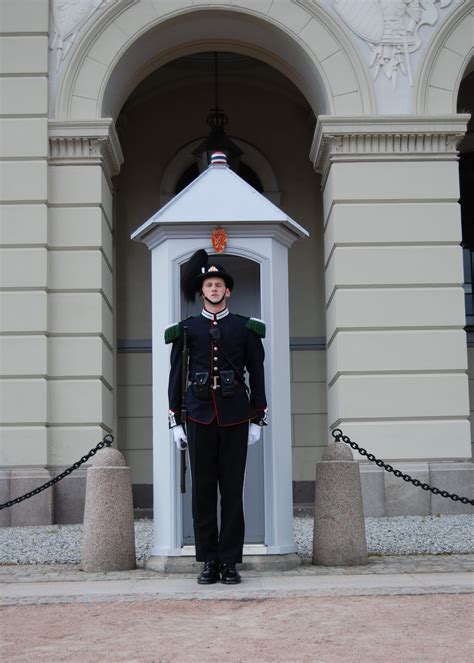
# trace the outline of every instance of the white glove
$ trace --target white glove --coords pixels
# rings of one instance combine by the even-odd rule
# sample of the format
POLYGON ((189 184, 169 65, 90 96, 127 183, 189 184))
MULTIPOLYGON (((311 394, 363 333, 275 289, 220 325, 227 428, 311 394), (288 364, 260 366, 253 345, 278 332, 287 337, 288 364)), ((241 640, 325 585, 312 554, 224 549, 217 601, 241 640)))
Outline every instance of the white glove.
POLYGON ((258 424, 251 423, 249 427, 248 440, 248 446, 251 446, 259 440, 261 436, 261 428, 258 424))
POLYGON ((187 438, 182 425, 177 425, 172 428, 173 435, 174 441, 176 445, 179 450, 185 449, 187 446, 187 438))

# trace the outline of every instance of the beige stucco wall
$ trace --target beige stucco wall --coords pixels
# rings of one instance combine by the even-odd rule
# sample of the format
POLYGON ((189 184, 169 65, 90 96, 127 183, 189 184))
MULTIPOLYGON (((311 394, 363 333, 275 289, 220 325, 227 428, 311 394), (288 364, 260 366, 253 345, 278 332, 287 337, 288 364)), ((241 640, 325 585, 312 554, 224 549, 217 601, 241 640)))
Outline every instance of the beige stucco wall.
POLYGON ((133 484, 149 484, 153 483, 152 460, 152 359, 151 352, 143 353, 119 353, 117 362, 118 396, 118 442, 131 468, 132 480, 133 484))
POLYGON ((48 51, 48 0, 28 0, 23 3, 23 12, 16 11, 14 0, 5 0, 0 7, 1 34, 0 39, 0 280, 0 465, 42 466, 48 463, 48 401, 50 397, 47 379, 48 325, 47 177, 48 135, 47 119, 48 51))
MULTIPOLYGON (((152 27, 187 7, 209 9, 206 2, 141 0, 122 12, 118 3, 110 3, 77 34, 75 44, 58 73, 48 62, 48 0, 1 0, 0 5, 0 130, 1 236, 0 327, 2 346, 0 354, 1 428, 0 465, 7 467, 48 467, 71 463, 118 423, 119 445, 125 450, 136 483, 151 482, 151 381, 149 352, 121 353, 114 364, 115 339, 134 342, 150 339, 150 259, 146 247, 129 241, 129 233, 160 206, 160 179, 179 146, 206 133, 204 119, 209 108, 210 77, 160 69, 153 84, 134 93, 118 124, 126 158, 114 196, 103 166, 108 148, 90 141, 65 164, 48 156, 48 117, 76 118, 80 134, 101 115, 104 89, 112 110, 142 76, 146 50, 132 47, 142 33, 157 52, 147 71, 162 64, 161 42, 152 27), (113 86, 107 86, 109 73, 120 60, 113 86), (119 16, 107 26, 103 18, 108 11, 119 16), (47 100, 48 76, 53 90, 50 109, 47 100)), ((330 223, 328 246, 338 245, 328 269, 328 283, 348 285, 353 305, 343 301, 334 327, 365 327, 370 315, 381 315, 374 326, 391 327, 386 300, 354 300, 354 286, 364 285, 368 266, 370 287, 391 267, 395 282, 408 251, 370 246, 377 231, 380 244, 413 244, 415 284, 460 283, 456 232, 439 237, 443 224, 432 223, 439 199, 452 211, 456 206, 455 168, 437 164, 432 176, 430 163, 420 162, 386 168, 356 164, 338 166, 329 180, 334 193, 351 204, 364 188, 368 205, 355 223, 333 211, 330 223), (400 199, 410 193, 422 202, 400 221, 400 199), (451 244, 440 253, 437 246, 419 249, 429 230, 433 244, 451 244), (376 216, 379 202, 383 208, 385 224, 376 216), (417 183, 424 178, 426 189, 421 197, 417 183), (384 191, 374 191, 373 182, 378 178, 384 191), (365 247, 355 247, 363 232, 365 247)), ((325 336, 321 181, 308 159, 314 120, 303 95, 262 64, 250 72, 236 72, 222 82, 223 104, 231 119, 228 132, 251 142, 262 151, 278 177, 282 208, 311 231, 311 240, 297 243, 290 251, 291 337, 316 340, 325 336)), ((263 20, 269 44, 280 30, 303 48, 320 73, 308 95, 313 102, 327 83, 326 112, 353 115, 375 112, 376 104, 366 59, 354 57, 357 52, 346 29, 330 21, 315 2, 311 10, 292 2, 233 2, 222 0, 217 16, 222 17, 219 51, 239 26, 237 50, 256 54, 262 46, 245 31, 263 20)), ((431 40, 406 113, 455 113, 458 84, 472 55, 473 3, 465 3, 431 40)), ((293 479, 303 481, 313 479, 314 463, 327 439, 325 351, 299 349, 292 351, 293 479)), ((455 343, 447 329, 417 350, 415 344, 403 347, 402 335, 392 335, 404 367, 423 371, 422 359, 428 357, 429 369, 455 371, 459 399, 445 377, 441 400, 455 410, 466 398, 462 334, 462 304, 439 306, 447 287, 433 297, 434 326, 457 326, 455 343), (445 352, 437 341, 443 335, 445 352)), ((332 371, 391 370, 383 340, 364 335, 364 354, 343 329, 334 347, 343 359, 332 371)), ((298 79, 302 72, 290 57, 296 50, 281 51, 275 45, 264 56, 298 79)), ((386 379, 398 385, 390 404, 398 418, 406 393, 402 379, 386 379)), ((364 391, 360 386, 339 392, 336 405, 351 406, 364 391)), ((474 357, 469 347, 470 413, 473 409, 474 357)), ((445 434, 439 433, 435 456, 449 458, 445 434)), ((186 36, 177 23, 176 55, 187 50, 186 36)), ((412 308, 420 326, 428 323, 415 299, 412 308)), ((196 25, 197 12, 186 18, 186 26, 196 25)), ((206 39, 204 10, 198 22, 206 39)), ((366 399, 373 417, 377 400, 366 399)), ((340 384, 355 385, 351 376, 340 384)), ((443 223, 457 220, 443 215, 443 223)), ((431 445, 422 456, 433 455, 431 445)))
MULTIPOLYGON (((348 434, 364 441, 367 447, 382 458, 420 460, 431 458, 465 459, 470 456, 470 442, 466 344, 460 219, 458 169, 454 152, 443 152, 444 140, 437 145, 435 135, 423 145, 424 161, 403 158, 403 143, 390 154, 390 147, 379 158, 375 139, 366 153, 363 143, 344 141, 342 147, 334 143, 324 191, 326 222, 327 261, 326 286, 328 309, 328 408, 330 425, 340 424, 348 434), (355 162, 350 161, 351 154, 358 154, 355 162), (394 219, 394 202, 398 210, 394 219), (441 217, 432 211, 435 206, 441 217)), ((395 122, 386 127, 378 121, 383 142, 390 146, 395 122)), ((399 135, 417 130, 400 120, 399 135)), ((363 134, 359 126, 343 128, 342 133, 363 134)), ((433 119, 427 132, 433 132, 436 123, 433 119)), ((339 128, 332 126, 328 133, 337 132, 339 128)))
POLYGON ((329 434, 327 424, 327 393, 326 370, 326 350, 310 350, 302 351, 296 350, 291 353, 292 407, 293 481, 314 481, 315 465, 321 458, 324 449, 327 445, 329 434))

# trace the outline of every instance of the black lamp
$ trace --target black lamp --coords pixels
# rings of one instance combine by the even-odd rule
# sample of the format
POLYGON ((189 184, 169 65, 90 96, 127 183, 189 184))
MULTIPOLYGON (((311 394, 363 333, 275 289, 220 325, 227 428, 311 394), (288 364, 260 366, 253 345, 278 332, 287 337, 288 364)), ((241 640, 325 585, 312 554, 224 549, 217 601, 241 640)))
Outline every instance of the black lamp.
POLYGON ((239 166, 241 156, 244 152, 225 134, 225 129, 228 119, 223 110, 219 108, 218 101, 218 53, 214 51, 214 78, 215 100, 215 106, 208 115, 206 121, 210 128, 209 136, 192 152, 197 162, 199 172, 203 172, 208 166, 210 162, 211 154, 216 151, 221 151, 225 153, 227 157, 227 162, 232 170, 237 171, 239 166))

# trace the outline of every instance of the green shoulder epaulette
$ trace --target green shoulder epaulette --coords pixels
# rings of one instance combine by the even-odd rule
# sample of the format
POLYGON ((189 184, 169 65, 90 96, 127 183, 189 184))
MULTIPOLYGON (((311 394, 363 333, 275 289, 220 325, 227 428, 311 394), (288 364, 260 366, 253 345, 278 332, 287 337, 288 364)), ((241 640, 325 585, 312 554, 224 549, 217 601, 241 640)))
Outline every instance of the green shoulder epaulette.
POLYGON ((261 338, 265 338, 266 332, 266 327, 265 322, 259 319, 253 318, 249 318, 246 324, 246 327, 251 330, 255 333, 261 338))
POLYGON ((178 322, 165 329, 164 335, 164 339, 166 344, 171 343, 181 335, 181 326, 178 322))

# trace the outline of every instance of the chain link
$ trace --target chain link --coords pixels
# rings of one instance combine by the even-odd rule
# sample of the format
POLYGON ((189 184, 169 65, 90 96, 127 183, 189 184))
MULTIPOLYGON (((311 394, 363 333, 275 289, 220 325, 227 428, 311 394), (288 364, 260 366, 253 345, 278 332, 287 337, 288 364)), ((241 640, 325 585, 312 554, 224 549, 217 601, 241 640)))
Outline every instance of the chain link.
POLYGON ((397 478, 401 478, 406 482, 411 482, 415 487, 420 487, 425 491, 429 491, 435 495, 440 495, 444 498, 448 498, 456 502, 459 501, 463 504, 469 504, 474 505, 474 499, 470 499, 466 497, 461 497, 454 493, 452 494, 447 491, 439 489, 410 476, 395 468, 391 465, 376 457, 354 442, 347 436, 343 434, 342 429, 333 429, 332 434, 336 442, 340 442, 341 440, 350 446, 360 454, 386 471, 394 474, 397 478))
POLYGON ((85 463, 101 449, 105 447, 105 446, 110 447, 114 439, 112 435, 106 435, 101 442, 100 442, 92 449, 87 454, 83 456, 71 466, 67 468, 60 474, 55 477, 44 484, 25 494, 0 505, 0 510, 10 507, 38 494, 57 483, 85 463))

